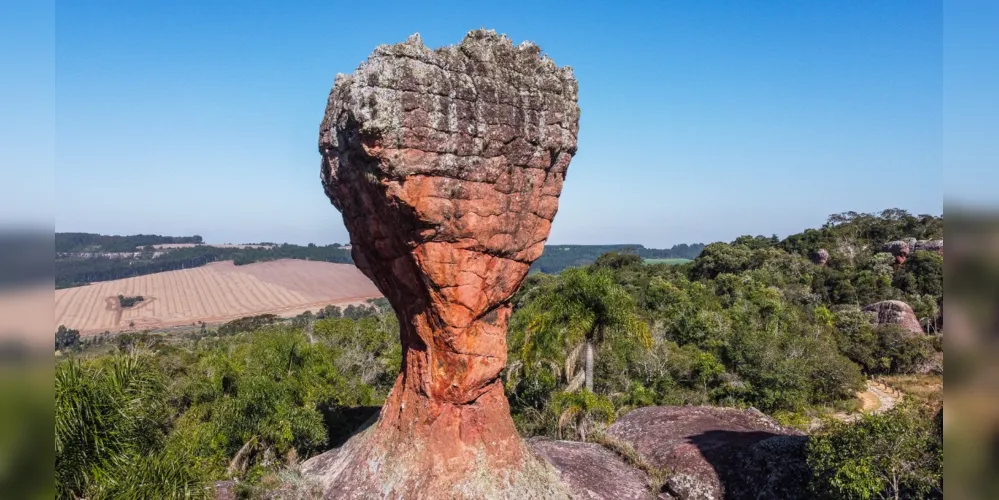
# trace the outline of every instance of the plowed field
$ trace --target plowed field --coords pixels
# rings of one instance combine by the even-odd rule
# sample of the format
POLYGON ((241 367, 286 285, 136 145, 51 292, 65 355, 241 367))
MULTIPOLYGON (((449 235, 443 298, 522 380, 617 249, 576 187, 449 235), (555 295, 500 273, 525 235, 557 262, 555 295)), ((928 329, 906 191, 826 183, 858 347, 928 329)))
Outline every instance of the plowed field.
POLYGON ((231 262, 221 262, 195 268, 98 283, 55 291, 55 326, 64 325, 87 334, 113 331, 163 328, 196 324, 201 321, 211 324, 247 316, 267 313, 290 316, 309 310, 315 311, 329 304, 347 304, 381 296, 376 287, 352 265, 300 260, 286 259, 236 266, 231 262), (117 295, 143 296, 144 300, 129 308, 118 307, 117 295))

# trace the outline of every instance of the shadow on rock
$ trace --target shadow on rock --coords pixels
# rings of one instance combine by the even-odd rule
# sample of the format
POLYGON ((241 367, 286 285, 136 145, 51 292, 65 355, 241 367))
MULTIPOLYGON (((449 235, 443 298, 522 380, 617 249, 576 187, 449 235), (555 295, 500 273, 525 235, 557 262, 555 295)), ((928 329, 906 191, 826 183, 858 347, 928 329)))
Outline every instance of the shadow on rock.
POLYGON ((381 407, 376 406, 341 407, 322 406, 320 410, 323 415, 324 422, 329 438, 328 449, 341 447, 351 436, 362 431, 375 422, 381 407))

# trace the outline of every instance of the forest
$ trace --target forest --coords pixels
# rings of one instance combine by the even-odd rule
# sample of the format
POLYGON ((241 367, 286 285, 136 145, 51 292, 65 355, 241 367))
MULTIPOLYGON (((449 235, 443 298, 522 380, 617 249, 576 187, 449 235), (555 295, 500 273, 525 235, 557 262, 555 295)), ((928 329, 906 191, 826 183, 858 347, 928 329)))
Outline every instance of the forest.
MULTIPOLYGON (((515 423, 521 434, 601 443, 601 429, 628 412, 642 406, 703 404, 761 410, 783 424, 811 432, 804 452, 808 471, 798 477, 801 498, 942 498, 941 391, 929 391, 890 411, 848 423, 830 421, 835 412, 855 412, 865 380, 941 380, 942 367, 932 368, 933 359, 942 355, 942 255, 918 250, 900 264, 882 249, 886 242, 905 238, 942 239, 943 218, 887 209, 879 214, 837 213, 824 226, 782 239, 747 235, 728 243, 711 243, 687 265, 645 264, 640 252, 606 251, 589 264, 530 274, 515 298, 508 336, 508 362, 503 378, 515 423), (925 332, 920 334, 874 321, 861 308, 884 299, 910 303, 925 332), (817 264, 812 256, 824 248, 829 259, 817 264)), ((349 312, 331 307, 284 322, 262 317, 181 335, 130 334, 87 342, 62 329, 55 340, 64 350, 56 369, 56 490, 58 498, 87 498, 210 497, 213 481, 236 480, 240 498, 260 498, 281 485, 301 482, 294 467, 304 459, 343 443, 352 430, 377 411, 401 366, 398 319, 384 300, 349 312)))
POLYGON ((703 248, 704 244, 679 244, 667 249, 646 248, 638 244, 628 245, 546 245, 542 256, 531 265, 532 272, 541 272, 551 274, 560 272, 568 267, 584 266, 592 264, 597 258, 606 253, 613 252, 633 254, 645 259, 686 259, 691 260, 697 257, 703 248))

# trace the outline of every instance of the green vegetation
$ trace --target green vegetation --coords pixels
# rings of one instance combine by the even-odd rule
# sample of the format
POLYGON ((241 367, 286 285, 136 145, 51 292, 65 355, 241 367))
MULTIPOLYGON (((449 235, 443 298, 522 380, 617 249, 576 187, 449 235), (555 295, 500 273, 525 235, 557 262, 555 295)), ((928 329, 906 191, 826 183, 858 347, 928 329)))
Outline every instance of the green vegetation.
POLYGON ((68 329, 64 326, 60 324, 55 335, 55 350, 60 351, 75 350, 80 347, 80 331, 73 329, 68 329))
MULTIPOLYGON (((521 433, 601 442, 657 479, 663 475, 601 431, 619 415, 639 406, 701 404, 757 408, 786 422, 803 422, 854 408, 866 374, 901 381, 941 347, 937 337, 916 335, 893 327, 875 328, 861 307, 878 300, 901 299, 912 305, 927 331, 938 331, 942 289, 941 261, 935 254, 913 256, 900 267, 879 251, 884 241, 904 237, 935 238, 943 231, 940 218, 891 211, 830 217, 829 225, 781 240, 760 236, 707 245, 692 263, 647 263, 640 254, 611 252, 595 257, 591 264, 554 274, 532 273, 514 299, 504 380, 514 420, 521 433), (821 247, 831 256, 824 267, 807 258, 821 247)), ((283 322, 264 314, 183 336, 121 335, 97 351, 72 352, 57 364, 56 485, 61 498, 128 498, 202 496, 211 481, 236 477, 247 494, 256 496, 302 459, 342 443, 383 401, 402 366, 397 318, 384 300, 344 308, 331 306, 283 322)), ((942 451, 931 410, 909 406, 851 424, 831 425, 808 444, 812 494, 826 498, 939 498, 942 451)), ((74 351, 80 339, 62 327, 55 342, 74 351)), ((927 388, 924 406, 939 408, 939 397, 927 388)))
POLYGON ((884 414, 864 417, 858 422, 850 424, 839 423, 810 440, 807 449, 807 461, 813 472, 811 488, 815 498, 831 499, 916 498, 943 498, 943 455, 942 420, 937 420, 930 410, 910 405, 895 408, 884 414))
POLYGON ((151 235, 111 236, 88 233, 57 233, 54 240, 56 253, 77 252, 133 252, 138 249, 153 245, 172 244, 199 244, 203 243, 202 237, 197 235, 184 237, 178 237, 151 235))
POLYGON ((542 256, 531 265, 532 272, 538 271, 550 274, 556 274, 567 268, 591 265, 600 256, 611 252, 637 255, 642 258, 653 260, 674 260, 679 263, 679 259, 690 260, 696 258, 704 247, 704 244, 679 244, 667 249, 658 249, 646 248, 641 245, 546 245, 542 256))
POLYGON ((56 378, 56 486, 60 498, 206 498, 210 481, 235 477, 252 484, 261 481, 265 476, 341 441, 361 423, 355 408, 379 405, 393 382, 402 362, 395 314, 387 313, 355 320, 330 318, 315 321, 310 332, 282 325, 257 326, 255 331, 226 334, 215 331, 171 339, 145 334, 118 337, 115 348, 105 355, 72 357, 58 363, 56 378))
POLYGON ((144 300, 144 296, 130 296, 118 295, 117 299, 121 308, 129 308, 144 300))
POLYGON ((675 265, 688 263, 692 261, 692 259, 678 258, 647 258, 643 259, 643 263, 648 264, 660 264, 675 265))

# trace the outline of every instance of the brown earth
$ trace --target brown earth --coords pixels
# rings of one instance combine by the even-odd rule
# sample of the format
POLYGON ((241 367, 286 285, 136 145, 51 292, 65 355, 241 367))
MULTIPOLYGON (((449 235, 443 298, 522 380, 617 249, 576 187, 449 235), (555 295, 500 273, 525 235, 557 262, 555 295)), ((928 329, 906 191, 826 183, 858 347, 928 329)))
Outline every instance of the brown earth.
POLYGON ((292 316, 308 310, 316 310, 330 304, 356 303, 381 296, 376 287, 352 265, 288 259, 235 266, 231 261, 214 263, 199 267, 98 283, 55 291, 55 314, 53 331, 60 325, 80 330, 83 335, 112 331, 161 328, 188 325, 199 322, 219 323, 246 316, 269 313, 281 316, 292 316), (146 299, 130 308, 120 308, 117 304, 117 295, 142 296, 146 299))

